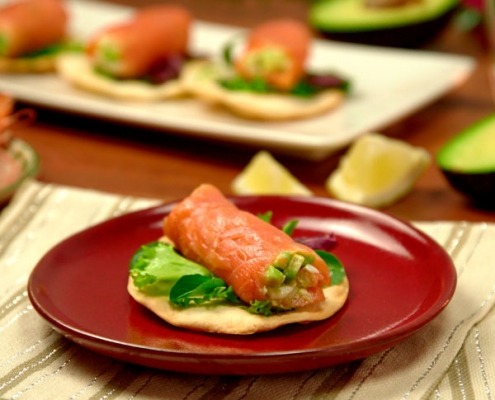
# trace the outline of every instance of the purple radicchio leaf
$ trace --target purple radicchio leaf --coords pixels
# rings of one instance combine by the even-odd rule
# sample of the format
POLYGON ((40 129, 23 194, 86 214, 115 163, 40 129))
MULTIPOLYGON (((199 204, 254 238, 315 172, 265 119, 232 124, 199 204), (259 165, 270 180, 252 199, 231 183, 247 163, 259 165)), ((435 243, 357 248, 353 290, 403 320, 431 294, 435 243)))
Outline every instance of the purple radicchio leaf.
POLYGON ((349 86, 349 81, 335 74, 330 73, 328 74, 308 74, 305 79, 307 83, 322 90, 334 88, 338 88, 343 90, 347 90, 349 86))
POLYGON ((335 235, 332 233, 326 233, 316 236, 300 237, 294 238, 294 240, 309 247, 313 249, 318 249, 328 251, 332 250, 336 245, 337 243, 335 235))
POLYGON ((185 57, 181 55, 172 55, 156 63, 150 71, 147 76, 149 81, 154 84, 160 84, 176 78, 179 76, 182 66, 185 61, 185 57))

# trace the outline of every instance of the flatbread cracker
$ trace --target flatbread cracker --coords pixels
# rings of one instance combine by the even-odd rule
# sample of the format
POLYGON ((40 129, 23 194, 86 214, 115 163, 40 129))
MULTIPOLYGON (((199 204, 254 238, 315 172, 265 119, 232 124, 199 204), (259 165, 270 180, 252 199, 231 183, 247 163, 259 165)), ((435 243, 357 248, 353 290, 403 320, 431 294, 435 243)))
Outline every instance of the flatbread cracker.
POLYGON ((304 307, 297 310, 284 312, 267 317, 262 315, 253 314, 238 306, 217 305, 213 306, 195 306, 187 308, 178 308, 171 305, 166 296, 149 296, 141 292, 135 287, 131 278, 129 278, 127 289, 129 294, 139 303, 147 308, 164 320, 175 326, 201 331, 216 333, 245 335, 272 330, 280 326, 292 323, 304 323, 326 319, 335 314, 346 302, 349 291, 349 283, 346 277, 340 285, 334 285, 324 288, 325 300, 318 304, 304 307))
POLYGON ((0 73, 12 73, 16 74, 35 73, 48 73, 55 72, 56 66, 57 55, 45 55, 47 56, 29 57, 20 57, 16 58, 0 57, 0 73))
POLYGON ((162 84, 153 85, 139 80, 113 80, 95 72, 87 57, 83 54, 68 54, 60 57, 57 62, 57 70, 61 77, 76 87, 101 95, 112 98, 125 101, 143 101, 151 102, 179 97, 183 96, 185 92, 181 83, 178 79, 169 81, 162 84))
POLYGON ((181 80, 185 88, 190 94, 211 105, 221 105, 243 118, 268 121, 277 121, 303 119, 323 114, 336 108, 343 102, 345 95, 341 90, 331 89, 322 92, 309 99, 281 94, 258 94, 250 92, 227 90, 217 83, 217 79, 223 76, 224 71, 221 65, 210 61, 198 61, 190 63, 185 67, 181 76, 181 80))

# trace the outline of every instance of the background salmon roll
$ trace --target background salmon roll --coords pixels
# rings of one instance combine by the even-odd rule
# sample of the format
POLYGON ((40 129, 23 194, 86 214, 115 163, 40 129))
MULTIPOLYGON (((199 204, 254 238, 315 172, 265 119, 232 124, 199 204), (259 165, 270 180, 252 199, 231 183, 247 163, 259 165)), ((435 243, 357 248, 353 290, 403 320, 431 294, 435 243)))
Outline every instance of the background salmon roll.
POLYGON ((296 242, 281 230, 250 213, 240 210, 211 185, 205 184, 199 187, 188 197, 176 206, 164 221, 164 233, 184 256, 205 266, 216 276, 224 280, 244 302, 249 304, 255 301, 269 301, 272 307, 283 309, 295 309, 319 302, 324 300, 323 288, 330 284, 329 270, 325 262, 311 249, 296 242))
POLYGON ((60 0, 19 0, 21 1, 12 2, 0 8, 0 56, 13 58, 43 49, 50 45, 60 42, 65 38, 68 15, 66 11, 64 2, 60 0))
POLYGON ((336 108, 342 103, 349 92, 350 80, 331 70, 310 71, 306 68, 312 42, 311 30, 302 22, 287 18, 281 18, 267 21, 254 27, 247 33, 240 46, 234 46, 233 41, 227 42, 221 59, 199 60, 189 63, 182 71, 181 80, 185 89, 193 96, 199 99, 213 112, 218 113, 223 108, 244 119, 267 121, 284 121, 308 118, 326 113, 336 108))
POLYGON ((118 78, 134 78, 144 76, 152 70, 158 63, 162 62, 168 57, 175 55, 186 56, 189 37, 189 31, 192 20, 190 13, 180 6, 164 5, 162 6, 152 6, 140 11, 129 21, 108 28, 96 34, 89 42, 87 51, 94 66, 100 70, 118 78))
POLYGON ((187 93, 180 79, 183 69, 192 57, 188 52, 189 32, 192 22, 192 15, 184 7, 172 5, 158 5, 142 8, 128 19, 120 23, 109 25, 95 34, 88 40, 85 52, 78 54, 66 54, 57 60, 57 71, 60 77, 76 88, 91 92, 120 101, 153 102, 183 97, 187 93))
POLYGON ((261 78, 276 88, 283 90, 289 90, 299 81, 304 72, 312 37, 309 28, 305 25, 295 20, 289 19, 278 19, 266 22, 256 27, 251 31, 247 40, 246 48, 242 55, 235 61, 235 68, 240 75, 247 79, 261 78))

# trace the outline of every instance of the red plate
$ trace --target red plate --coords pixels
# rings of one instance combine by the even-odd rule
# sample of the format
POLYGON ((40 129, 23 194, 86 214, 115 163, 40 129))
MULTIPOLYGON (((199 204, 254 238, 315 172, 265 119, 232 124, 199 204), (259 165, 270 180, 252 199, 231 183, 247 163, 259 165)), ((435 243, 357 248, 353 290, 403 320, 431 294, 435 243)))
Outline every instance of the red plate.
POLYGON ((329 366, 362 358, 390 347, 407 337, 431 320, 447 305, 455 290, 456 274, 452 261, 442 248, 431 239, 411 226, 379 212, 320 198, 256 197, 238 197, 232 199, 240 208, 256 213, 274 211, 273 223, 280 226, 289 219, 300 220, 295 235, 314 235, 328 232, 336 234, 337 244, 333 251, 345 264, 351 288, 347 303, 336 315, 325 321, 301 325, 289 325, 270 332, 248 336, 208 334, 177 328, 166 323, 138 304, 126 292, 129 259, 138 247, 160 237, 162 218, 172 209, 170 204, 133 213, 107 221, 68 238, 49 251, 33 270, 28 285, 29 296, 34 307, 56 330, 80 345, 121 360, 162 369, 205 374, 260 374, 299 371, 329 366))

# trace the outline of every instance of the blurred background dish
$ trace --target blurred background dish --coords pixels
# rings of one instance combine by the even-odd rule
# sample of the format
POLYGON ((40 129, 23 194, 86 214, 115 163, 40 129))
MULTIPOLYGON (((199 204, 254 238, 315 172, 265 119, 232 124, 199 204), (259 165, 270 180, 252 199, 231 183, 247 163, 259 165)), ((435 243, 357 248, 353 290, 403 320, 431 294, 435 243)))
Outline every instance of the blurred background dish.
POLYGON ((36 176, 39 170, 40 163, 38 153, 27 143, 17 138, 13 138, 4 147, 0 147, 0 206, 8 201, 26 179, 36 176))
MULTIPOLYGON (((300 121, 273 123, 243 120, 220 110, 206 108, 193 99, 146 104, 115 101, 76 89, 54 75, 36 76, 32 75, 0 76, 0 89, 13 94, 17 99, 31 104, 155 129, 168 134, 172 133, 233 144, 240 144, 253 148, 271 150, 308 160, 321 160, 336 152, 349 144, 360 135, 372 131, 380 131, 385 126, 409 115, 463 84, 470 76, 475 66, 474 60, 464 55, 356 45, 318 40, 314 40, 309 67, 317 71, 327 70, 330 59, 333 71, 340 73, 351 80, 351 94, 339 108, 321 117, 300 121)), ((74 21, 74 34, 78 39, 87 37, 94 31, 130 13, 131 8, 103 2, 86 2, 74 0, 68 2, 74 21)), ((237 27, 199 21, 193 26, 191 51, 198 54, 218 55, 225 44, 244 30, 237 27)))
POLYGON ((412 48, 420 46, 433 39, 445 28, 458 8, 459 0, 316 0, 309 9, 309 21, 312 26, 330 39, 374 45, 412 48))

